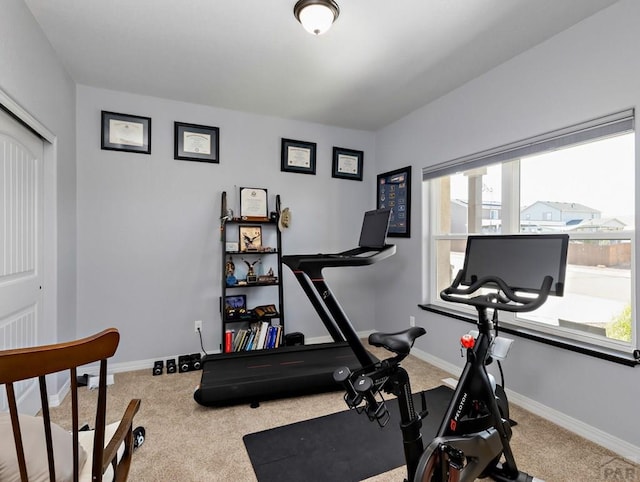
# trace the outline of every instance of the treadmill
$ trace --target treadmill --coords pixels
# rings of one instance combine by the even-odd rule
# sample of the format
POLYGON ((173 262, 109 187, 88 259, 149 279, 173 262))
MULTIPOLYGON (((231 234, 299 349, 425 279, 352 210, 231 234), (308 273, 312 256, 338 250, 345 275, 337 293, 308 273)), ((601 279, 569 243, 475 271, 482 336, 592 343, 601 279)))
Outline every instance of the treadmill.
POLYGON ((343 389, 332 377, 336 368, 347 366, 353 371, 379 361, 358 342, 348 342, 359 339, 357 333, 324 279, 322 272, 324 268, 354 267, 371 265, 395 254, 395 245, 385 244, 391 209, 379 209, 365 212, 358 247, 335 254, 316 254, 284 255, 282 260, 292 271, 334 341, 330 343, 290 346, 283 346, 275 349, 208 355, 203 358, 201 383, 194 392, 194 399, 200 404, 206 406, 225 406, 242 403, 250 403, 252 407, 257 407, 260 401, 343 389))

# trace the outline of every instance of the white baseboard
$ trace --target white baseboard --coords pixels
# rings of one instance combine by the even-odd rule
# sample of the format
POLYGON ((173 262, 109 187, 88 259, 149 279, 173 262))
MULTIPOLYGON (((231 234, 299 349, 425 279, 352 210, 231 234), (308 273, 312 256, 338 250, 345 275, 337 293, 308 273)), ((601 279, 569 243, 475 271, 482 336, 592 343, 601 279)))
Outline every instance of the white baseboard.
POLYGON ((65 382, 57 392, 48 396, 48 402, 50 407, 56 407, 60 405, 70 390, 70 379, 67 378, 65 382))
MULTIPOLYGON (((637 453, 640 453, 640 448, 632 444, 547 406, 511 390, 506 389, 509 402, 519 406, 588 440, 612 451, 620 456, 636 463, 639 461, 637 453)), ((414 348, 411 353, 418 358, 439 368, 453 375, 457 378, 462 371, 460 367, 435 357, 421 350, 414 348)), ((452 379, 446 379, 442 381, 450 386, 452 379)))

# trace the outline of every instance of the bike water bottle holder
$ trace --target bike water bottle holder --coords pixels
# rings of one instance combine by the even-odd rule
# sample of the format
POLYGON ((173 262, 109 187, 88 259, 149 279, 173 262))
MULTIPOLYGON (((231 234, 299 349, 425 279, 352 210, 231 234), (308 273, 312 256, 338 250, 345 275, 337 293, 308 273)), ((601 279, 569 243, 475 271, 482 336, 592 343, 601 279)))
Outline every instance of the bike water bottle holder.
POLYGON ((368 417, 371 422, 376 421, 381 428, 386 426, 390 419, 390 414, 386 406, 384 399, 381 399, 381 401, 376 401, 376 404, 372 406, 373 404, 367 403, 365 411, 368 417))
POLYGON ((386 376, 376 377, 375 381, 372 377, 376 376, 376 371, 369 372, 372 376, 364 375, 361 370, 353 373, 345 366, 334 371, 333 377, 335 381, 343 385, 345 392, 344 398, 345 402, 350 409, 355 409, 358 414, 365 412, 370 421, 376 421, 380 427, 384 427, 390 419, 390 415, 383 396, 380 392, 388 377, 386 376))
POLYGON ((366 402, 365 412, 370 421, 376 421, 380 427, 384 427, 388 423, 390 416, 383 397, 380 391, 380 387, 383 383, 379 387, 370 376, 360 375, 354 384, 354 387, 357 393, 361 394, 366 402), (380 400, 376 400, 376 395, 379 395, 380 400))
POLYGON ((351 380, 353 374, 348 367, 342 367, 335 370, 333 374, 333 377, 335 381, 343 386, 345 393, 343 397, 345 402, 350 409, 355 409, 359 414, 364 409, 358 406, 360 406, 363 400, 363 396, 356 391, 351 380))

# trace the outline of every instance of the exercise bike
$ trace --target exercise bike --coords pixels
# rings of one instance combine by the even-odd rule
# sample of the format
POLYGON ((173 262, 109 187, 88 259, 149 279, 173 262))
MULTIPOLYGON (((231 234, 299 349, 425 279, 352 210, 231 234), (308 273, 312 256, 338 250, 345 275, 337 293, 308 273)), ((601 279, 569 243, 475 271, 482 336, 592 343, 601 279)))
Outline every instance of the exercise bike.
POLYGON ((346 367, 334 371, 334 379, 345 387, 345 401, 349 407, 367 415, 369 419, 383 426, 390 420, 382 393, 397 395, 408 482, 465 482, 487 477, 500 482, 531 482, 539 480, 518 469, 510 444, 512 432, 507 396, 503 388, 485 368, 497 358, 506 355, 511 341, 498 336, 498 311, 523 312, 535 310, 543 304, 549 295, 562 296, 563 292, 568 242, 568 235, 516 235, 511 236, 472 236, 468 238, 464 265, 450 286, 439 293, 442 299, 475 307, 477 314, 477 331, 463 336, 460 343, 466 352, 466 363, 435 437, 425 448, 421 433, 422 420, 428 413, 425 394, 421 392, 421 412, 415 410, 409 377, 400 363, 409 353, 416 339, 427 332, 421 327, 414 327, 395 333, 374 333, 369 336, 369 344, 389 351, 395 355, 352 373, 346 367))

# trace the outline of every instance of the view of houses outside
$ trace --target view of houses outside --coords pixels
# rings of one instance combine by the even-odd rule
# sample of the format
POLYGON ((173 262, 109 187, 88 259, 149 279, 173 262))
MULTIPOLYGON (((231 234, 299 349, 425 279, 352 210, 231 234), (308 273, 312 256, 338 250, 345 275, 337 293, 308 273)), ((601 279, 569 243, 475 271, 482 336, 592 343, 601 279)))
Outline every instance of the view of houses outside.
MULTIPOLYGON (((444 223, 450 234, 463 233, 490 234, 515 232, 526 233, 568 233, 571 237, 569 249, 565 297, 551 299, 539 310, 526 315, 527 319, 629 342, 631 335, 631 294, 632 238, 634 231, 635 202, 634 133, 618 136, 466 172, 447 177, 450 196, 448 218, 444 223), (509 183, 503 183, 503 172, 508 180, 514 166, 519 170, 516 189, 509 183), (519 211, 519 226, 509 229, 509 209, 519 211), (511 194, 511 198, 502 194, 503 190, 511 194), (507 164, 511 170, 504 171, 507 164)), ((464 254, 464 243, 446 242, 450 246, 450 262, 454 275, 462 265, 464 254)), ((449 250, 442 245, 442 254, 449 250)))

